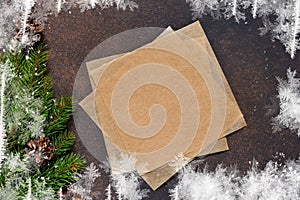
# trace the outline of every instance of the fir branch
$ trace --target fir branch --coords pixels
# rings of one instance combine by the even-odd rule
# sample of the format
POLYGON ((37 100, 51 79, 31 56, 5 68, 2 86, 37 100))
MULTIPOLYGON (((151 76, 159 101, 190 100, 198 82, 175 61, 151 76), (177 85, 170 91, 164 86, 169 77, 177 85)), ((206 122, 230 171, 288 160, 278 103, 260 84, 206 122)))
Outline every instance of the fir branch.
POLYGON ((31 139, 39 136, 43 135, 43 129, 45 125, 45 118, 41 112, 43 108, 42 102, 40 98, 35 98, 25 89, 16 85, 12 85, 11 90, 10 101, 7 106, 9 110, 6 115, 6 119, 9 122, 8 127, 8 137, 9 147, 12 151, 14 149, 18 152, 21 148, 17 146, 23 145, 31 139))
POLYGON ((58 134, 62 133, 66 129, 68 120, 69 120, 73 113, 73 102, 71 97, 66 97, 62 96, 60 100, 54 102, 54 106, 53 104, 52 109, 49 113, 50 117, 50 121, 51 120, 48 125, 45 129, 45 134, 46 136, 51 138, 52 137, 56 134, 58 134))
MULTIPOLYGON (((47 186, 44 178, 40 178, 32 182, 31 195, 31 196, 30 200, 55 200, 57 196, 56 192, 50 187, 47 186)), ((29 192, 30 188, 28 185, 28 190, 29 192)))
POLYGON ((83 169, 85 165, 85 161, 78 154, 70 153, 70 154, 63 156, 59 158, 54 162, 53 162, 48 166, 47 166, 41 170, 41 176, 45 178, 46 184, 52 188, 56 191, 57 191, 61 188, 63 188, 75 182, 76 181, 76 177, 75 175, 78 170, 82 170, 83 169))
POLYGON ((21 159, 20 154, 16 154, 10 153, 7 157, 3 163, 2 170, 0 174, 0 191, 3 189, 9 189, 9 187, 11 187, 18 191, 18 194, 22 194, 26 191, 26 187, 24 187, 24 183, 28 177, 30 177, 31 173, 34 172, 30 164, 27 159, 21 159))
POLYGON ((0 190, 5 189, 9 184, 14 187, 18 195, 15 199, 22 199, 26 194, 34 199, 42 199, 40 198, 54 199, 54 191, 66 187, 76 181, 77 170, 83 169, 85 162, 80 156, 72 153, 68 153, 74 143, 75 138, 73 134, 66 130, 68 121, 73 113, 73 103, 71 97, 63 97, 57 101, 53 97, 52 81, 51 77, 46 75, 46 64, 48 60, 48 53, 45 49, 46 45, 39 43, 28 52, 24 50, 17 52, 13 52, 8 54, 3 61, 7 61, 10 65, 13 76, 5 87, 5 98, 9 99, 5 105, 5 121, 7 125, 8 145, 10 151, 15 153, 4 161, 3 169, 0 173, 0 190), (46 132, 50 139, 57 148, 47 165, 39 165, 37 168, 34 164, 35 159, 29 159, 25 156, 26 144, 27 142, 44 135, 46 132), (15 168, 17 161, 23 161, 27 163, 23 168, 15 168), (28 181, 28 177, 32 178, 29 185, 28 181), (41 181, 45 183, 40 185, 41 181))
POLYGON ((9 185, 1 187, 0 192, 0 199, 3 200, 17 200, 21 199, 19 194, 17 190, 13 187, 9 185))
POLYGON ((25 117, 30 118, 36 121, 40 121, 39 117, 35 115, 31 118, 29 113, 37 110, 32 108, 28 109, 25 109, 25 103, 30 103, 33 105, 38 102, 34 100, 27 94, 28 92, 22 87, 24 86, 17 84, 19 83, 18 78, 20 79, 16 74, 16 72, 23 63, 22 58, 24 58, 24 52, 20 52, 18 53, 9 53, 7 56, 6 54, 4 59, 7 64, 7 68, 10 72, 10 77, 6 84, 5 91, 5 99, 8 99, 5 103, 5 117, 7 133, 7 137, 8 145, 9 149, 14 149, 19 152, 20 148, 16 148, 16 146, 23 144, 30 138, 32 133, 29 129, 36 128, 28 124, 29 121, 25 117), (22 126, 24 126, 23 134, 19 135, 17 134, 22 126), (19 94, 21 102, 17 100, 19 94), (31 103, 29 100, 33 100, 31 103))
POLYGON ((53 139, 52 143, 56 148, 54 152, 54 156, 60 156, 64 154, 69 151, 70 151, 71 147, 74 145, 75 135, 68 131, 65 131, 65 132, 61 134, 54 138, 54 141, 53 139))
POLYGON ((26 196, 26 200, 31 200, 32 198, 32 182, 30 176, 27 182, 28 184, 28 190, 26 196))
POLYGON ((49 122, 50 120, 50 115, 53 105, 53 93, 54 93, 52 89, 52 78, 49 76, 45 76, 41 82, 41 83, 43 87, 43 105, 44 107, 43 114, 46 118, 46 121, 49 122))
POLYGON ((45 76, 46 70, 46 64, 48 60, 48 53, 45 49, 46 45, 42 43, 38 44, 27 53, 23 50, 17 53, 11 53, 8 57, 13 66, 13 69, 16 75, 11 82, 7 97, 11 100, 7 107, 10 109, 7 114, 7 118, 10 122, 9 127, 9 139, 10 143, 9 147, 11 150, 20 151, 19 144, 23 145, 31 139, 43 135, 44 128, 47 123, 48 111, 51 110, 53 98, 53 94, 51 81, 51 77, 45 76))
POLYGON ((46 46, 45 44, 41 43, 31 50, 30 50, 28 54, 25 54, 25 52, 22 52, 21 59, 23 60, 22 64, 19 69, 18 74, 18 75, 24 77, 19 81, 22 81, 23 85, 29 89, 34 93, 36 97, 38 96, 42 96, 44 87, 43 89, 42 81, 45 76, 46 68, 46 64, 49 58, 48 57, 48 51, 45 50, 46 46))

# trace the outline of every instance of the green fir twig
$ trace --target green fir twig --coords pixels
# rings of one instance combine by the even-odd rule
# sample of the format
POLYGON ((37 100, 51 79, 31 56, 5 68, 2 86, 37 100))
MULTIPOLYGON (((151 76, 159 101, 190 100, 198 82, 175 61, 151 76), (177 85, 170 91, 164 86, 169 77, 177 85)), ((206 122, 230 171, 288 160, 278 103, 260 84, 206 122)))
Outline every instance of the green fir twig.
POLYGON ((47 196, 51 196, 51 192, 56 195, 56 192, 61 188, 65 188, 76 181, 78 172, 84 168, 85 162, 79 154, 75 154, 71 152, 75 138, 74 134, 67 130, 67 125, 73 113, 73 102, 72 97, 62 97, 57 100, 53 98, 52 79, 49 75, 46 75, 46 65, 49 58, 45 43, 39 43, 28 52, 24 50, 17 52, 12 52, 8 53, 1 58, 1 63, 8 62, 12 73, 10 81, 6 84, 5 93, 7 100, 5 106, 5 119, 7 142, 7 159, 3 161, 0 173, 0 196, 4 196, 12 190, 15 199, 23 199, 24 196, 38 196, 42 195, 40 190, 47 191, 47 196), (34 149, 34 143, 40 140, 49 142, 56 147, 53 153, 43 152, 43 149, 34 149), (22 170, 13 167, 17 163, 21 163, 26 171, 22 170), (43 162, 39 162, 39 156, 43 158, 43 162), (27 144, 31 143, 31 147, 27 144), (41 138, 48 138, 47 140, 41 138))

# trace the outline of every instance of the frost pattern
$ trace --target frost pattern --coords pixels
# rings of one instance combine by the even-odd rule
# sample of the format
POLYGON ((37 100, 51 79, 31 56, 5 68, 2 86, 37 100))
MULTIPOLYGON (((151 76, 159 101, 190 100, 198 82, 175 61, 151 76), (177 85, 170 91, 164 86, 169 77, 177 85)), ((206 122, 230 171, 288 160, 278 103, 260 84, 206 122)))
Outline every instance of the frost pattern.
POLYGON ((246 200, 259 199, 282 199, 280 200, 289 199, 300 199, 300 190, 299 186, 300 182, 300 164, 293 161, 286 164, 283 168, 279 168, 278 164, 275 162, 269 162, 263 171, 259 171, 254 168, 248 172, 246 176, 242 179, 241 183, 241 187, 242 193, 241 198, 246 200))
POLYGON ((276 39, 280 41, 285 47, 287 52, 291 55, 291 59, 295 57, 296 51, 300 49, 300 0, 287 0, 283 1, 265 0, 185 0, 191 7, 192 15, 194 19, 200 18, 204 15, 211 15, 214 19, 218 19, 222 18, 227 19, 234 18, 238 23, 242 20, 246 20, 246 16, 245 14, 247 9, 251 8, 252 17, 256 18, 257 16, 262 18, 263 25, 264 26, 258 29, 262 32, 259 34, 263 35, 270 31, 272 39, 276 39))
POLYGON ((134 171, 135 167, 136 159, 134 156, 128 154, 122 153, 118 154, 116 154, 110 158, 110 165, 115 173, 121 173, 134 171))
POLYGON ((140 178, 137 172, 125 172, 127 173, 115 174, 117 175, 112 175, 112 185, 115 189, 117 196, 118 200, 123 200, 121 199, 128 200, 141 200, 146 197, 149 190, 141 190, 140 187, 140 178))
POLYGON ((281 128, 281 127, 288 128, 293 131, 297 132, 299 138, 300 136, 300 78, 296 78, 296 69, 295 71, 291 71, 290 67, 287 71, 287 80, 283 80, 279 78, 277 78, 278 82, 279 82, 278 89, 278 97, 280 101, 280 111, 278 115, 279 116, 274 117, 273 120, 273 129, 278 130, 282 129, 281 128))
POLYGON ((22 17, 24 12, 25 6, 23 0, 16 0, 12 1, 6 0, 2 0, 4 1, 0 1, 0 47, 6 47, 13 36, 14 30, 15 30, 15 26, 17 23, 22 17))
POLYGON ((293 59, 295 55, 295 51, 300 48, 300 41, 299 37, 297 40, 297 35, 300 31, 300 0, 297 0, 295 3, 294 20, 293 18, 294 24, 292 27, 291 35, 290 44, 287 49, 288 49, 289 52, 291 55, 293 59))
POLYGON ((181 152, 176 155, 178 156, 175 156, 174 160, 172 160, 169 164, 169 166, 175 169, 175 171, 178 171, 182 169, 188 162, 189 164, 190 159, 184 156, 185 155, 181 152))
POLYGON ((239 176, 236 170, 230 170, 219 165, 213 173, 205 169, 201 171, 193 170, 190 166, 183 169, 179 176, 179 182, 174 188, 169 190, 169 193, 172 200, 186 200, 184 199, 193 200, 236 200, 234 199, 250 200, 257 199, 266 200, 270 199, 275 200, 296 199, 300 199, 300 163, 293 161, 288 161, 285 165, 280 167, 276 162, 269 161, 264 170, 258 170, 255 166, 250 170, 249 170, 245 176, 239 176))
POLYGON ((70 189, 71 193, 68 195, 76 199, 77 198, 81 199, 82 200, 90 200, 94 199, 89 195, 91 195, 93 186, 96 179, 100 177, 101 175, 98 168, 93 164, 95 163, 91 163, 90 166, 87 167, 85 172, 81 175, 81 174, 78 175, 80 179, 74 184, 70 187, 70 189))
POLYGON ((26 28, 27 28, 26 25, 27 20, 30 15, 31 11, 31 9, 34 5, 34 0, 24 0, 24 11, 22 19, 22 38, 21 43, 24 44, 26 40, 26 34, 25 36, 26 28))
POLYGON ((102 10, 113 6, 117 8, 117 10, 123 10, 129 9, 131 12, 138 8, 138 4, 131 0, 0 0, 0 47, 4 52, 7 49, 13 49, 17 45, 21 45, 15 42, 11 42, 14 38, 14 31, 16 30, 16 26, 19 22, 22 27, 22 39, 20 43, 28 45, 28 37, 31 36, 24 33, 27 28, 26 21, 30 18, 36 19, 43 24, 47 21, 47 16, 52 15, 56 15, 62 11, 68 11, 71 9, 76 7, 80 9, 81 12, 91 9, 95 9, 98 5, 102 10))
POLYGON ((106 192, 106 199, 104 200, 111 200, 112 198, 111 189, 111 185, 109 184, 105 190, 106 192))
POLYGON ((6 148, 6 139, 5 124, 4 120, 5 106, 5 92, 6 84, 8 80, 7 75, 8 77, 9 70, 9 66, 8 68, 9 63, 7 62, 3 64, 0 64, 1 81, 0 98, 0 172, 1 170, 1 162, 6 158, 5 154, 6 148))
POLYGON ((56 196, 54 190, 53 191, 50 187, 46 187, 45 181, 44 180, 40 182, 38 181, 36 181, 35 186, 37 188, 37 192, 33 193, 32 192, 32 181, 30 177, 26 181, 28 189, 26 196, 25 195, 24 200, 42 200, 40 199, 47 200, 51 200, 55 199, 56 196))
POLYGON ((186 199, 193 200, 201 199, 206 200, 214 199, 227 200, 234 199, 235 195, 238 194, 238 187, 237 182, 239 178, 236 175, 235 171, 230 172, 221 166, 218 167, 215 172, 210 172, 205 169, 202 171, 195 171, 189 166, 183 169, 179 176, 179 180, 178 184, 174 188, 170 190, 170 197, 174 200, 182 200, 186 199))
POLYGON ((5 185, 2 186, 0 190, 0 200, 10 200, 14 199, 19 200, 41 200, 39 199, 47 200, 51 200, 55 199, 56 195, 54 191, 48 186, 46 186, 45 179, 42 177, 33 182, 30 177, 34 169, 32 165, 26 157, 22 159, 20 155, 12 153, 6 156, 8 157, 3 161, 2 168, 5 169, 4 173, 5 181, 5 185), (19 191, 26 188, 28 189, 26 195, 20 197, 19 191), (32 192, 32 188, 36 189, 34 195, 32 192))
POLYGON ((121 153, 120 157, 112 158, 111 160, 115 163, 111 165, 119 166, 122 170, 122 172, 117 172, 111 175, 111 179, 112 181, 111 185, 115 190, 117 195, 117 199, 120 200, 141 200, 146 197, 149 190, 141 189, 140 186, 140 177, 136 171, 135 172, 134 167, 136 164, 136 160, 133 156, 129 156, 121 153))

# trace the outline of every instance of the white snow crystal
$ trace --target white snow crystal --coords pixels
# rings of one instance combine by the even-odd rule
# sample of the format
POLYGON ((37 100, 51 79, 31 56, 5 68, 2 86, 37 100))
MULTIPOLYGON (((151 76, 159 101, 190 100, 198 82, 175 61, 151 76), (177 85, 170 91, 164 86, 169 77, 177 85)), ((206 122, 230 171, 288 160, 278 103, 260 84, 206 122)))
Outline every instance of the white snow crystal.
POLYGON ((170 196, 173 200, 221 200, 251 200, 255 199, 268 200, 288 200, 300 199, 300 163, 293 161, 288 161, 283 167, 279 167, 276 162, 269 161, 264 170, 259 170, 255 167, 248 171, 246 175, 238 175, 236 170, 230 170, 221 166, 217 167, 217 169, 211 172, 205 169, 201 171, 196 171, 189 167, 184 168, 179 176, 179 182, 174 188, 169 190, 170 196))
POLYGON ((86 170, 83 175, 79 175, 80 179, 75 183, 71 186, 70 190, 71 190, 73 194, 76 194, 80 196, 82 200, 92 200, 92 197, 90 196, 92 192, 92 190, 95 180, 101 176, 101 175, 98 168, 93 164, 95 163, 91 163, 86 169, 86 170))
POLYGON ((280 101, 280 113, 274 119, 273 117, 274 124, 278 124, 293 131, 297 132, 297 133, 300 138, 300 78, 296 78, 296 71, 291 71, 290 67, 287 71, 287 81, 282 79, 278 78, 277 79, 279 83, 278 90, 278 97, 280 101))
POLYGON ((237 193, 238 188, 237 181, 238 178, 235 171, 230 172, 221 166, 220 166, 213 172, 209 172, 206 168, 202 171, 195 171, 190 167, 185 167, 182 171, 179 176, 179 182, 175 188, 170 190, 170 193, 173 200, 185 200, 183 199, 196 200, 200 199, 207 200, 218 200, 216 199, 229 200, 233 199, 237 193))
POLYGON ((141 190, 140 187, 140 178, 137 172, 129 172, 127 173, 123 173, 115 175, 112 176, 112 185, 115 189, 118 196, 118 200, 124 199, 125 200, 141 200, 146 197, 149 190, 141 190))
POLYGON ((194 19, 196 18, 200 18, 204 15, 211 15, 214 19, 218 19, 223 18, 228 20, 233 17, 238 24, 241 19, 245 21, 246 17, 245 13, 247 13, 247 8, 252 7, 252 17, 256 18, 257 16, 262 18, 263 27, 259 28, 261 35, 263 35, 270 31, 273 39, 277 39, 285 46, 286 50, 291 56, 292 60, 295 57, 296 51, 300 49, 300 0, 287 0, 283 1, 263 0, 185 0, 190 5, 192 13, 194 19))
POLYGON ((114 173, 111 175, 112 183, 111 185, 115 188, 116 193, 118 196, 118 200, 124 199, 125 200, 140 200, 147 196, 148 190, 141 190, 140 187, 140 178, 138 174, 135 169, 136 162, 136 158, 131 155, 129 155, 121 153, 120 155, 116 155, 112 158, 110 160, 110 164, 113 169, 114 169, 114 173), (118 169, 120 170, 115 170, 118 169))

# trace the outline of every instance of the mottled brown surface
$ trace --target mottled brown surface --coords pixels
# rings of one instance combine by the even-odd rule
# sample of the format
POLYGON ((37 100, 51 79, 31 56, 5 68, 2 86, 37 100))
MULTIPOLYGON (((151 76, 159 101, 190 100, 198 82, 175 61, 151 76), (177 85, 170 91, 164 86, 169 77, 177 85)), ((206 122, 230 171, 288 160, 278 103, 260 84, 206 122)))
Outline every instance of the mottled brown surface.
MULTIPOLYGON (((295 59, 291 60, 288 54, 284 52, 284 47, 278 42, 271 42, 269 35, 260 37, 257 29, 261 24, 260 20, 249 20, 247 24, 238 24, 231 21, 214 21, 209 17, 204 17, 200 21, 212 46, 247 122, 247 127, 228 137, 230 151, 207 157, 205 161, 210 169, 214 169, 216 165, 222 163, 226 166, 236 166, 244 173, 249 167, 249 163, 254 157, 259 163, 259 167, 263 167, 268 160, 272 160, 277 152, 282 152, 286 155, 285 159, 297 158, 300 149, 299 140, 296 135, 285 131, 275 134, 271 132, 270 120, 271 116, 265 115, 271 110, 266 106, 274 104, 271 111, 278 112, 278 103, 276 99, 276 88, 277 82, 274 76, 285 77, 287 68, 297 69, 300 73, 300 52, 297 52, 295 59)), ((72 95, 72 87, 78 70, 85 57, 93 48, 106 39, 120 32, 137 27, 164 27, 171 26, 176 30, 192 22, 191 14, 185 1, 172 0, 160 1, 138 0, 139 9, 134 12, 126 11, 118 11, 114 8, 106 9, 99 14, 98 9, 81 13, 76 9, 69 13, 62 13, 55 17, 49 18, 45 33, 45 38, 48 44, 50 59, 48 67, 53 74, 53 82, 56 96, 65 95, 72 95)), ((167 199, 168 189, 176 182, 176 178, 172 178, 169 182, 154 192, 150 192, 150 199, 167 199)), ((75 151, 84 155, 88 162, 97 162, 86 150, 77 138, 76 142, 75 151)), ((109 179, 104 175, 96 182, 95 193, 99 192, 103 195, 109 179)), ((69 126, 76 133, 73 122, 69 126)), ((144 183, 142 188, 149 188, 144 183)))

